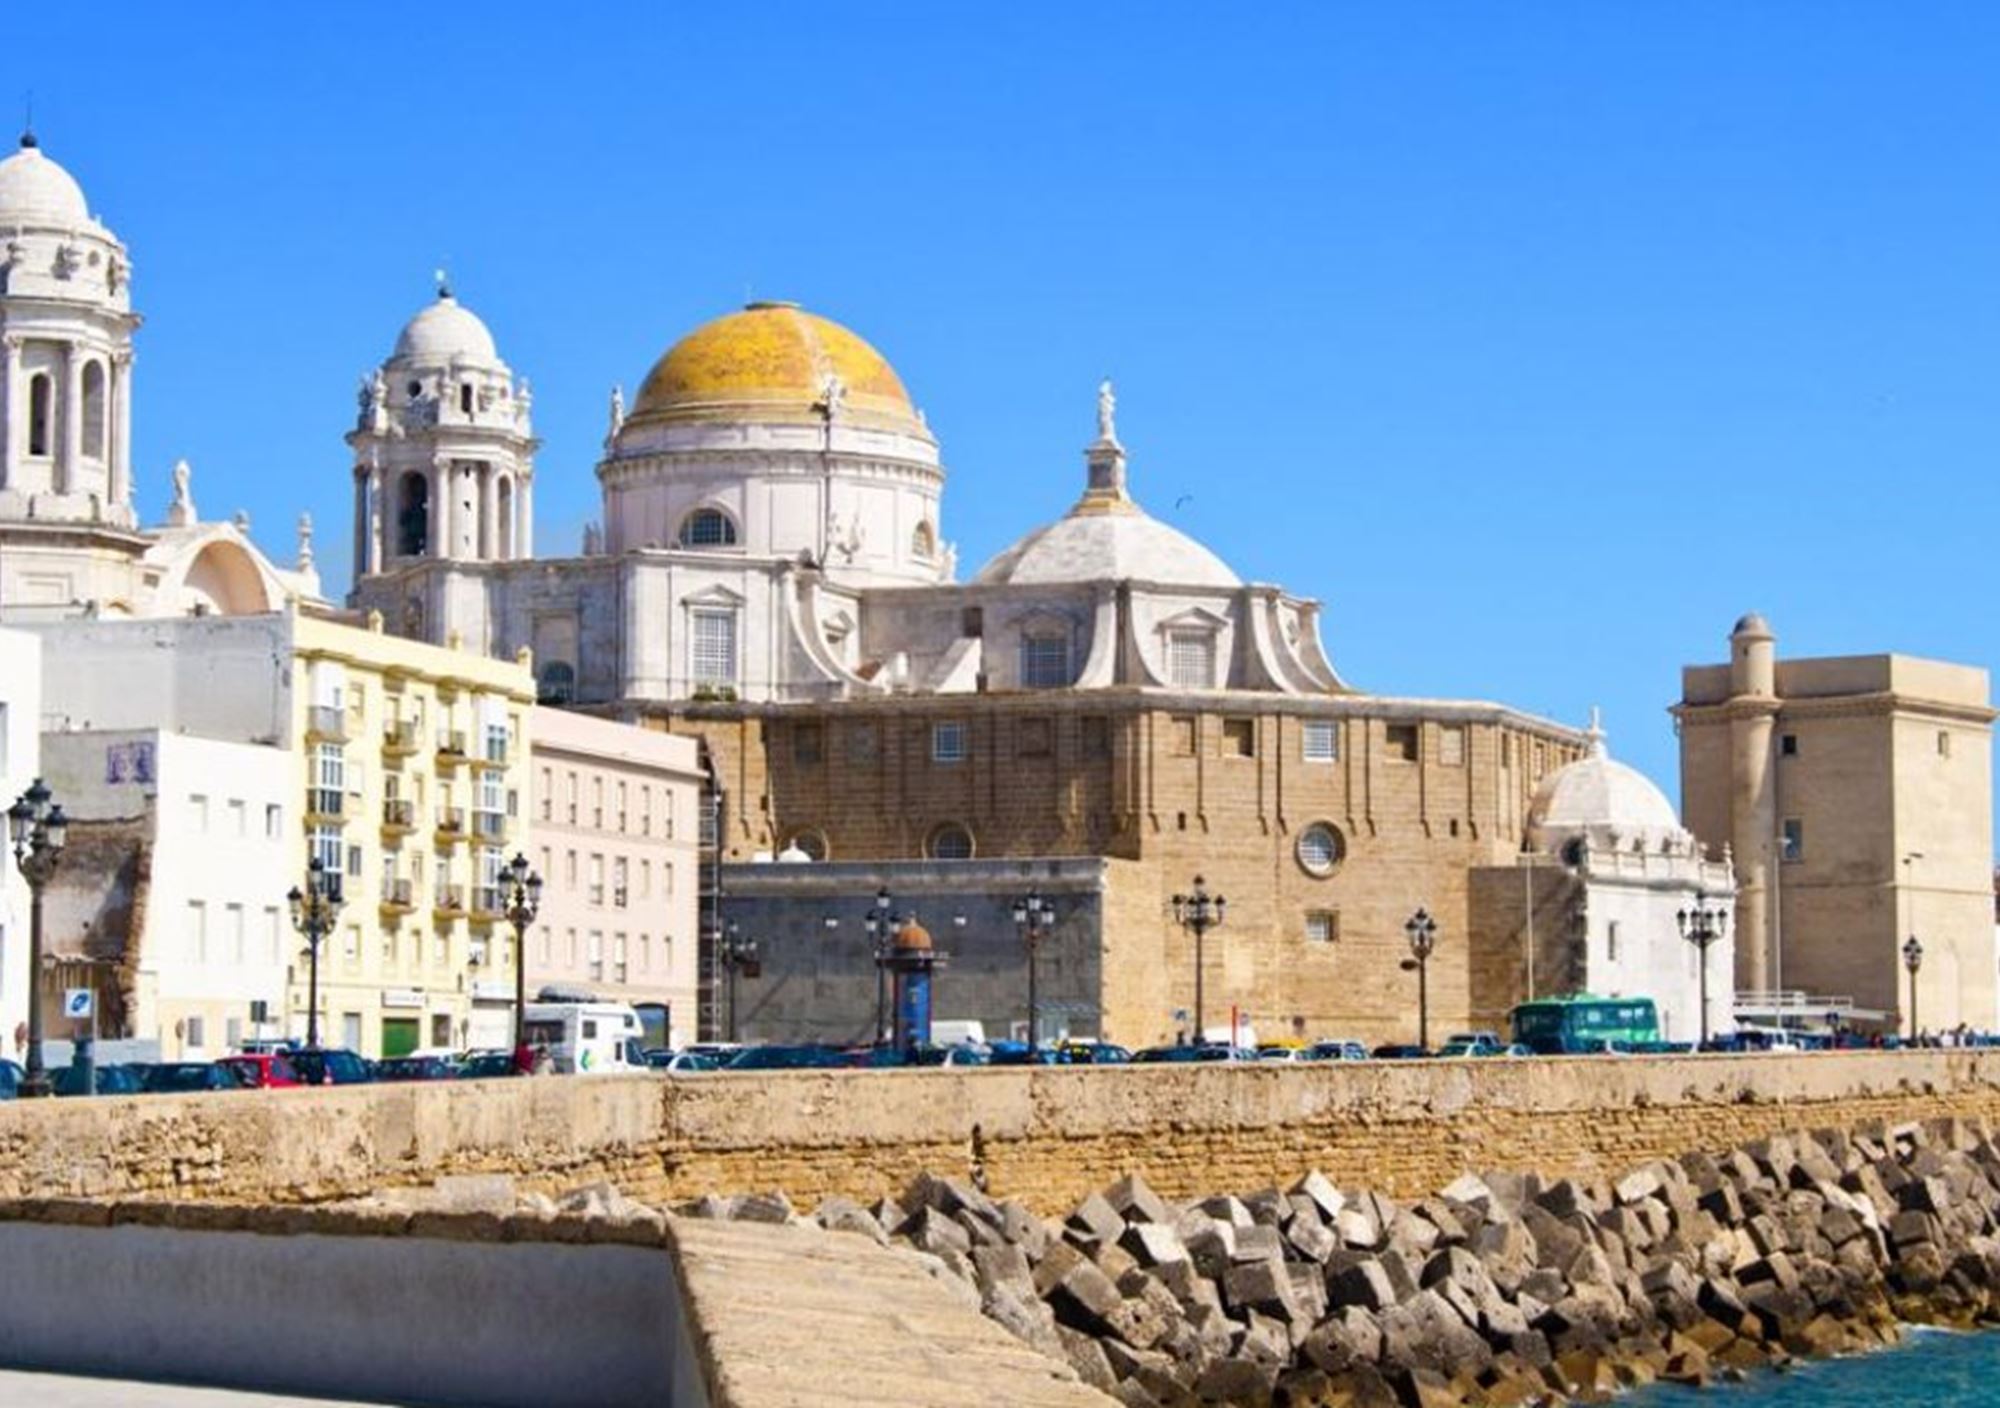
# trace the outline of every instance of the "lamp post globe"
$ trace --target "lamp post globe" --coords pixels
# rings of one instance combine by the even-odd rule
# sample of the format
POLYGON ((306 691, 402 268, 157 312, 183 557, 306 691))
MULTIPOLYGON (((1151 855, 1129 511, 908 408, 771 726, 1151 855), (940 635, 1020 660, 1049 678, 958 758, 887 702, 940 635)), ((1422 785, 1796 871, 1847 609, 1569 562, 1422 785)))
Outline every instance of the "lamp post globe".
POLYGON ((320 1047, 318 984, 319 955, 322 944, 336 922, 343 902, 340 873, 328 869, 316 854, 309 860, 305 888, 295 887, 288 892, 287 901, 293 926, 306 940, 308 946, 309 980, 306 1047, 315 1050, 320 1047))
POLYGON ((738 922, 732 919, 725 926, 718 954, 726 975, 727 1040, 733 1042, 738 1039, 738 1006, 737 987, 739 972, 744 968, 754 966, 758 960, 759 946, 756 939, 745 937, 738 922))
POLYGON ((1171 908, 1174 919, 1184 930, 1193 934, 1195 941, 1195 975, 1194 1042, 1198 1045, 1205 1041, 1204 1008, 1204 938, 1209 929, 1222 926, 1226 916, 1226 898, 1208 891, 1204 876, 1196 874, 1190 892, 1172 895, 1171 908))
POLYGON ((1676 913, 1677 926, 1682 937, 1696 948, 1698 957, 1700 1043, 1697 1050, 1705 1049, 1710 1039, 1708 991, 1709 948, 1724 935, 1728 913, 1718 905, 1710 905, 1707 894, 1696 892, 1693 909, 1683 908, 1676 913))
POLYGON ((1917 936, 1912 933, 1903 945, 1901 951, 1904 964, 1909 974, 1909 987, 1910 1007, 1909 1030, 1910 1040, 1913 1045, 1918 1041, 1920 1030, 1918 1023, 1918 987, 1917 980, 1924 956, 1924 948, 1917 936))
POLYGON ((505 914, 515 935, 514 958, 515 988, 513 1044, 517 1065, 523 1062, 526 1044, 525 1022, 527 930, 539 913, 543 879, 531 867, 524 854, 518 852, 501 872, 505 914))
POLYGON ((895 925, 890 891, 884 885, 878 891, 871 906, 864 915, 863 926, 870 945, 870 955, 877 974, 875 1014, 871 1044, 879 1046, 884 1042, 887 1013, 887 978, 895 925))
POLYGON ((1052 903, 1040 894, 1039 890, 1031 889, 1028 894, 1016 900, 1012 907, 1011 916, 1025 946, 1028 972, 1028 1044, 1031 1055, 1039 1050, 1038 949, 1053 929, 1055 913, 1052 903))
POLYGON ((1428 1053, 1428 1011, 1427 964, 1434 950, 1438 925, 1425 907, 1420 906, 1405 923, 1404 932, 1413 957, 1404 967, 1414 966, 1418 976, 1419 988, 1419 1047, 1428 1053))

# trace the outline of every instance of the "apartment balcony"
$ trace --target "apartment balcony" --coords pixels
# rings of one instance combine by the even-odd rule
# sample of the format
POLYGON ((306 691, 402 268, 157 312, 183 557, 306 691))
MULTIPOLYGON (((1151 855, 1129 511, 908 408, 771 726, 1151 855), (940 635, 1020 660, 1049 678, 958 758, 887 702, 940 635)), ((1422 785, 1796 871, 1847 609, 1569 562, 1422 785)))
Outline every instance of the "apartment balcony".
POLYGON ((628 908, 629 892, 625 886, 613 887, 612 896, 612 903, 614 908, 628 908))
POLYGON ((508 819, 504 813, 482 810, 477 810, 473 813, 474 833, 481 840, 497 842, 505 839, 508 831, 508 819))
POLYGON ((337 788, 308 788, 305 810, 305 818, 308 824, 343 824, 347 819, 345 808, 347 799, 345 792, 337 788))
POLYGON ((502 917, 504 907, 501 888, 496 886, 480 886, 473 890, 471 917, 474 922, 491 924, 502 917))
POLYGON ((350 735, 348 718, 344 709, 330 706, 311 706, 308 711, 307 722, 307 737, 313 741, 346 742, 350 735))
POLYGON ((385 881, 380 901, 380 908, 385 915, 398 916, 410 913, 414 908, 414 884, 410 878, 396 878, 385 881))
POLYGON ((450 844, 464 839, 466 835, 466 815, 463 807, 451 806, 442 806, 437 809, 435 831, 439 842, 450 844))
POLYGON ((414 721, 396 721, 383 728, 382 751, 385 758, 399 761, 415 754, 420 746, 419 731, 414 721))
POLYGON ((415 804, 411 799, 391 798, 383 802, 381 828, 385 835, 399 836, 412 831, 416 824, 415 804))
POLYGON ((463 916, 466 912, 464 887, 460 885, 446 884, 437 887, 434 899, 433 909, 436 916, 443 918, 451 918, 463 916))
POLYGON ((477 766, 494 769, 504 769, 509 765, 512 750, 509 743, 489 740, 484 746, 481 754, 475 761, 477 766))
POLYGON ((452 769, 466 762, 466 735, 462 732, 440 731, 437 738, 436 763, 440 769, 452 769))

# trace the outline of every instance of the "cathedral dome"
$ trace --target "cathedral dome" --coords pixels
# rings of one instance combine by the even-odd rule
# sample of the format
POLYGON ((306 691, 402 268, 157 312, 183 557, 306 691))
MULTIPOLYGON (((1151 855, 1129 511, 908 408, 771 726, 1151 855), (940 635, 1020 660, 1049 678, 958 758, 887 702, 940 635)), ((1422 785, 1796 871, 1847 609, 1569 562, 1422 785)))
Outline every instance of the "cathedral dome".
POLYGON ((1589 731, 1590 747, 1587 756, 1554 772, 1541 783, 1531 805, 1528 828, 1545 850, 1571 837, 1605 830, 1656 843, 1685 834, 1674 808, 1660 788, 1638 770, 1609 758, 1602 731, 1594 721, 1589 731))
POLYGON ((427 363, 447 363, 455 359, 473 362, 496 363, 498 359, 496 344, 489 330, 480 318, 455 300, 449 291, 441 289, 438 298, 409 321, 398 336, 391 360, 427 363))
POLYGON ((930 438, 895 370, 870 344, 845 327, 786 302, 759 302, 705 324, 680 340, 655 364, 639 391, 627 423, 636 425, 712 421, 822 422, 830 380, 837 379, 836 417, 849 423, 930 438))
POLYGON ((31 135, 24 135, 19 151, 0 162, 0 225, 48 223, 65 227, 92 224, 82 188, 64 168, 42 154, 31 135))
POLYGON ((1053 523, 1034 531, 989 561, 973 579, 980 584, 1038 584, 1108 581, 1131 579, 1168 585, 1235 589, 1242 582, 1218 556, 1195 540, 1126 502, 1111 511, 1093 511, 1088 503, 1053 523))

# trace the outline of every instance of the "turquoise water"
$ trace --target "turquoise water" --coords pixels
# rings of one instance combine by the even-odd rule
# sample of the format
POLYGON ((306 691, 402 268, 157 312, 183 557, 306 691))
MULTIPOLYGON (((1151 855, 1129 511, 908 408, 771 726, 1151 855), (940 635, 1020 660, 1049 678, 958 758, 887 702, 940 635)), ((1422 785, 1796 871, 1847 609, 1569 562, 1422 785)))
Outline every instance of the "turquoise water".
POLYGON ((1899 1347, 1866 1356, 1810 1363, 1787 1373, 1758 1375, 1747 1383, 1702 1391, 1655 1386, 1626 1401, 1647 1408, 1887 1408, 1918 1404, 1922 1408, 1992 1408, 2000 1403, 2000 1333, 1961 1334, 1918 1329, 1899 1347))

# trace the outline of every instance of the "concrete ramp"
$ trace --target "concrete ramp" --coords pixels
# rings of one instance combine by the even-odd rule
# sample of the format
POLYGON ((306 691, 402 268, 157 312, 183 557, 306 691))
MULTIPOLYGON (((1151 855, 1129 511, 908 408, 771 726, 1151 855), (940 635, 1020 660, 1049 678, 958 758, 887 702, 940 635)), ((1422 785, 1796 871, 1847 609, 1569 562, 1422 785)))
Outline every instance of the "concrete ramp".
POLYGON ((872 1408, 961 1408, 965 1405, 1003 1404, 1013 1408, 1115 1408, 1116 1401, 1079 1381, 1069 1369, 1020 1342, 980 1313, 963 1282, 931 1276, 914 1254, 878 1246, 861 1236, 809 1227, 678 1219, 668 1225, 693 1352, 701 1365, 713 1408, 803 1408, 807 1405, 868 1405, 872 1408))

